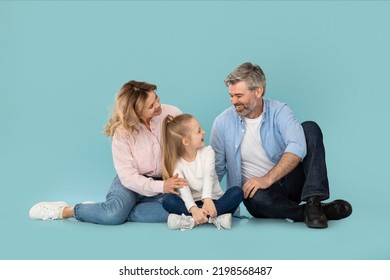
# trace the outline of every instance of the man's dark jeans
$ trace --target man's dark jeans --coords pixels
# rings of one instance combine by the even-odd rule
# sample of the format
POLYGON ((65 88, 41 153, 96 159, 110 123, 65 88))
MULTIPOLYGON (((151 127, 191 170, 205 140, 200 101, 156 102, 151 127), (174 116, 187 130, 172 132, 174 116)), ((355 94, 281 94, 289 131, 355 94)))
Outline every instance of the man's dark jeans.
POLYGON ((307 146, 307 154, 303 161, 299 163, 297 167, 290 173, 280 180, 264 190, 258 190, 253 198, 244 199, 244 204, 251 215, 257 218, 288 218, 297 221, 304 221, 304 205, 300 205, 301 202, 312 196, 319 196, 324 200, 329 198, 329 187, 325 157, 325 149, 323 143, 323 136, 320 128, 315 122, 307 121, 302 124, 305 135, 307 146))

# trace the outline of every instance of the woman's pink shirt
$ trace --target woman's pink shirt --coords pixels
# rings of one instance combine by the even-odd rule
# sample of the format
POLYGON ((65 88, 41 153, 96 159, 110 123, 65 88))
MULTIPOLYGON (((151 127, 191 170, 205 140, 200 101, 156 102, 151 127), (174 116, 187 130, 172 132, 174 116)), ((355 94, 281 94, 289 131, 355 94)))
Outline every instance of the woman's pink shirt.
POLYGON ((158 116, 152 118, 150 124, 151 132, 144 125, 140 123, 136 125, 137 132, 132 135, 128 133, 121 133, 124 131, 116 131, 112 140, 112 151, 114 166, 121 182, 125 187, 142 195, 147 196, 153 196, 163 192, 163 185, 164 181, 159 180, 155 180, 149 177, 162 177, 162 122, 167 115, 171 115, 175 116, 182 113, 177 107, 169 105, 161 104, 162 113, 158 116))

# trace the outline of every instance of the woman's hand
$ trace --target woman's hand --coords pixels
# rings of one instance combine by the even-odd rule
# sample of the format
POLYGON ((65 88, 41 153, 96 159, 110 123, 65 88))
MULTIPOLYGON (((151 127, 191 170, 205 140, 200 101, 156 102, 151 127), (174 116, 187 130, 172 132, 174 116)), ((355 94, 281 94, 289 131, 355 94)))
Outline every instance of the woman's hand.
POLYGON ((209 216, 212 217, 216 217, 217 215, 217 213, 215 205, 212 199, 208 198, 204 198, 206 199, 203 199, 203 204, 202 209, 204 209, 209 216))
POLYGON ((204 224, 204 223, 208 222, 207 214, 205 210, 196 206, 192 206, 194 207, 191 207, 190 211, 194 220, 196 225, 200 224, 204 224))
POLYGON ((164 181, 163 188, 163 193, 169 193, 179 195, 179 192, 177 192, 177 189, 188 185, 188 181, 184 178, 179 178, 177 173, 175 175, 168 179, 164 181))

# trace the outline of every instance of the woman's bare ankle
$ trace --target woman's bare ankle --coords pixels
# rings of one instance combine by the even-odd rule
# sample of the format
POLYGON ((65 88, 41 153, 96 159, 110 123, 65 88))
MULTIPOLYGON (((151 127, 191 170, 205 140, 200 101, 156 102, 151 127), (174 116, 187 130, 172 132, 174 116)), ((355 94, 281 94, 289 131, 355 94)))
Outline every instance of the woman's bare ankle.
POLYGON ((74 207, 72 206, 65 206, 62 211, 62 215, 61 213, 62 219, 64 219, 73 218, 74 216, 74 207))

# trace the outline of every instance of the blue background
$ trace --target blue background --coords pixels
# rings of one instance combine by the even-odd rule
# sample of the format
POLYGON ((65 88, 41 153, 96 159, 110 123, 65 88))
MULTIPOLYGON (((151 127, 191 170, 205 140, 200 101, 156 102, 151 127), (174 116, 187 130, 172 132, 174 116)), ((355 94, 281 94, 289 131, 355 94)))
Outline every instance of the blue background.
POLYGON ((389 178, 389 98, 390 3, 385 1, 245 1, 207 1, 191 2, 167 1, 119 2, 97 1, 0 1, 0 175, 1 219, 0 259, 390 259, 389 178), (354 214, 344 221, 331 221, 327 230, 311 230, 301 223, 290 224, 283 220, 235 220, 232 231, 219 231, 209 224, 187 232, 169 231, 165 224, 149 224, 129 223, 119 226, 103 226, 78 222, 74 219, 46 222, 29 220, 28 212, 35 202, 63 200, 71 204, 87 200, 102 201, 115 174, 112 163, 110 141, 102 133, 117 91, 127 81, 133 79, 156 83, 163 103, 175 104, 183 110, 198 117, 208 135, 214 118, 230 104, 228 92, 222 81, 231 70, 247 60, 261 65, 268 79, 266 97, 288 102, 300 121, 315 119, 323 129, 332 199, 345 198, 353 204, 354 214))

